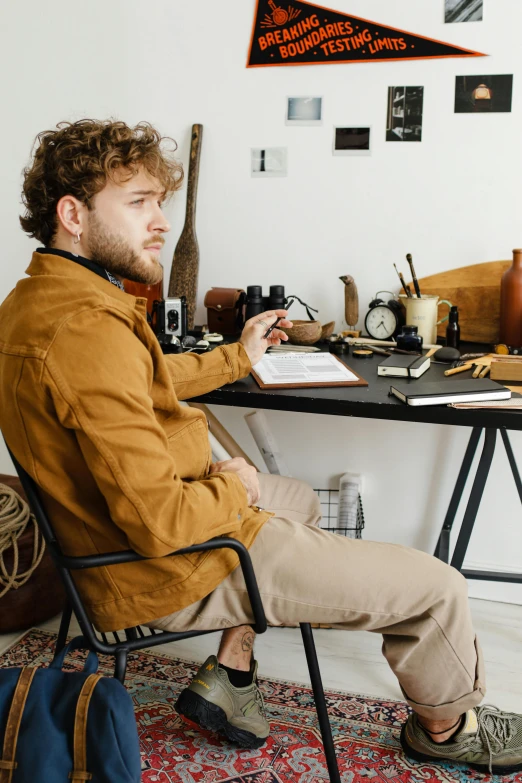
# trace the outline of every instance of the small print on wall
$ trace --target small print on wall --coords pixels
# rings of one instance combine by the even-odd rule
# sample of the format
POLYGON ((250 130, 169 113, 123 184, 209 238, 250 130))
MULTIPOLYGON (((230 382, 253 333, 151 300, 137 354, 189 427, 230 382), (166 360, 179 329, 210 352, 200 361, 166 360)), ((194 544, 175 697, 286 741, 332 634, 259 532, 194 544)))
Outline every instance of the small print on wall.
POLYGON ((422 140, 423 96, 424 88, 419 86, 413 87, 403 87, 389 87, 388 94, 387 125, 386 140, 391 141, 419 142, 422 140))
POLYGON ((307 126, 315 126, 322 125, 322 97, 306 96, 301 97, 288 97, 287 101, 286 122, 287 125, 307 126))
POLYGON ((371 154, 370 140, 371 128, 367 126, 365 127, 335 127, 334 131, 333 154, 341 156, 367 156, 371 154))
POLYGON ((251 153, 251 177, 287 177, 287 148, 252 148, 251 153))
POLYGON ((483 21, 483 0, 445 0, 445 23, 451 23, 483 21))
POLYGON ((511 112, 512 104, 513 75, 479 75, 475 76, 456 76, 455 103, 455 113, 484 113, 511 112))

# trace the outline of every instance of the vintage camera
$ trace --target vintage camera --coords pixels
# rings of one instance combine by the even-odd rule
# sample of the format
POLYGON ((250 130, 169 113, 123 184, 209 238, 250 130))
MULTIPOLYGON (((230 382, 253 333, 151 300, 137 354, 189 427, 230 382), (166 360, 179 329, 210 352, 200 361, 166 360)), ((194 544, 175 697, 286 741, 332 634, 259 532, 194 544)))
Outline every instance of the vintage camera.
POLYGON ((180 339, 187 335, 188 328, 187 323, 187 311, 186 296, 179 297, 169 297, 163 300, 154 302, 154 309, 156 312, 155 326, 157 335, 162 334, 174 336, 180 339))

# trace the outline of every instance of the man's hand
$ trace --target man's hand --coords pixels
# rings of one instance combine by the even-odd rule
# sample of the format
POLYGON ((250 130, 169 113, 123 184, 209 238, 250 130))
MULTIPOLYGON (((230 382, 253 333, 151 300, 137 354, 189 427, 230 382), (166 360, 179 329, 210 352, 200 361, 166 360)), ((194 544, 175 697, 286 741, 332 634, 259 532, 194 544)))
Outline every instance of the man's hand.
POLYGON ((262 338, 268 328, 274 324, 278 317, 283 319, 279 322, 280 326, 288 328, 292 327, 292 322, 285 319, 287 312, 286 310, 271 310, 260 314, 246 321, 244 328, 239 341, 242 343, 247 353, 252 365, 255 365, 263 356, 268 346, 281 344, 281 341, 288 341, 288 336, 281 329, 275 328, 271 333, 267 339, 262 338))
POLYGON ((213 463, 210 468, 210 474, 225 472, 232 472, 237 474, 247 493, 249 506, 253 505, 259 500, 260 494, 260 487, 256 469, 248 464, 244 458, 238 457, 232 459, 213 463))

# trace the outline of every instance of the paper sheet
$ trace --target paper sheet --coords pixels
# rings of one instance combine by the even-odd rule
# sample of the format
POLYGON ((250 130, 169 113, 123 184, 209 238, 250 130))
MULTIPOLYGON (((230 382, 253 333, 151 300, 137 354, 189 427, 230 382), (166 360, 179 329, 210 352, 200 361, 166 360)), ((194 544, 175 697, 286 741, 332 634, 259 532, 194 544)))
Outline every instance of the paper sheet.
POLYGON ((358 377, 353 373, 342 363, 329 353, 307 354, 291 353, 293 354, 266 354, 253 368, 263 383, 268 384, 330 383, 335 382, 358 381, 358 377))

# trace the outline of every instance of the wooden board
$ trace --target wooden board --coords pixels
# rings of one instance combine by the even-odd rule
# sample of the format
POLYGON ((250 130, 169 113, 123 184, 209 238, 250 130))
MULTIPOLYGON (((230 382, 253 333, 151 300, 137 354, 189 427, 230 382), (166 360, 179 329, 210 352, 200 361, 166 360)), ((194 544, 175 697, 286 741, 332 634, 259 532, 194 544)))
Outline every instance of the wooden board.
MULTIPOLYGON (((421 294, 432 294, 448 300, 459 308, 459 319, 462 340, 494 344, 499 342, 500 290, 501 275, 511 266, 512 261, 494 261, 459 268, 419 279, 419 283, 421 294)), ((438 335, 445 337, 447 320, 438 327, 438 335)), ((447 308, 444 304, 439 311, 441 317, 447 313, 447 308)), ((410 281, 410 286, 413 292, 413 285, 410 281)))

